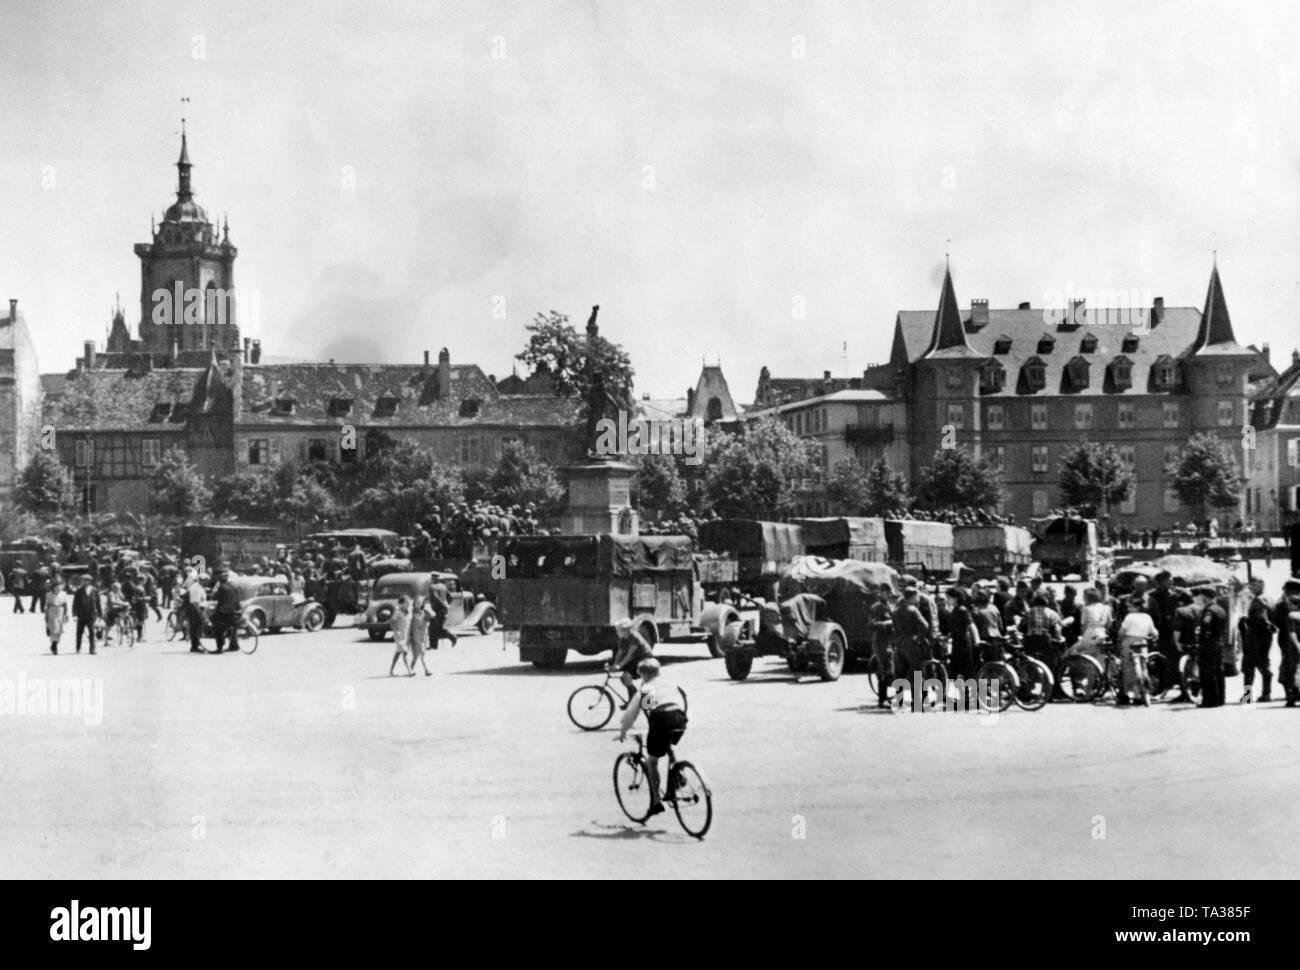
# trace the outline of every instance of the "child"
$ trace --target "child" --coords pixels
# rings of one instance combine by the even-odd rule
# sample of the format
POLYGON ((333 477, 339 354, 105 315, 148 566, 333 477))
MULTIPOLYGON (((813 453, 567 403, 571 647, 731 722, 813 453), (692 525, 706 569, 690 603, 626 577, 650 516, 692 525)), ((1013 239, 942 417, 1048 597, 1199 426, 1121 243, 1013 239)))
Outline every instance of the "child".
POLYGON ((435 615, 424 597, 417 597, 414 602, 410 624, 411 668, 413 673, 417 659, 423 668, 426 676, 430 676, 432 672, 428 669, 425 653, 429 645, 430 620, 434 619, 435 615))
POLYGON ((407 672, 407 676, 414 676, 414 671, 408 661, 410 625, 410 600, 408 596, 402 594, 389 622, 389 627, 393 634, 395 647, 395 651, 390 668, 389 676, 393 676, 398 659, 400 658, 407 672))
POLYGON ((50 653, 57 655, 59 643, 61 639, 69 608, 69 597, 63 590, 61 583, 56 580, 53 585, 45 612, 45 622, 47 634, 50 642, 50 653))

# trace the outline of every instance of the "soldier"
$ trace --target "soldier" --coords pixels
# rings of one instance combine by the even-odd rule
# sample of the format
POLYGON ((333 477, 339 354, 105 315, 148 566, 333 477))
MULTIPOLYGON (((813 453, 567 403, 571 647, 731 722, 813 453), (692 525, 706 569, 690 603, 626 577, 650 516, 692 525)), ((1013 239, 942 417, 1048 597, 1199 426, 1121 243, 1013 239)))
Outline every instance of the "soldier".
POLYGON ((1201 708, 1223 707, 1225 697, 1224 654, 1228 640, 1228 612, 1226 606, 1213 587, 1201 586, 1192 591, 1202 608, 1198 631, 1198 664, 1200 672, 1202 694, 1201 708))
POLYGON ((884 587, 880 592, 868 615, 868 622, 872 640, 872 650, 877 672, 877 707, 888 707, 888 688, 894 677, 893 620, 893 608, 898 598, 892 587, 884 587))
POLYGON ((14 600, 12 612, 20 614, 27 612, 22 602, 22 598, 27 592, 27 571, 20 563, 16 563, 11 571, 9 586, 12 592, 14 600))
POLYGON ((1240 621, 1243 653, 1243 702, 1251 702, 1255 671, 1259 671, 1262 681, 1261 702, 1271 702, 1272 675, 1269 656, 1274 634, 1279 631, 1270 617, 1275 605, 1265 596, 1265 582, 1261 577, 1250 580, 1249 588, 1252 596, 1240 621))
POLYGON ((1277 629, 1282 656, 1279 674, 1285 693, 1287 707, 1296 707, 1300 699, 1300 691, 1296 686, 1297 669, 1300 664, 1300 612, 1300 580, 1292 579, 1284 583, 1283 596, 1273 611, 1273 623, 1277 629))
POLYGON ((915 671, 919 671, 923 662, 930 657, 930 639, 934 629, 932 623, 923 615, 918 589, 913 579, 910 585, 905 585, 902 599, 893 612, 894 654, 894 677, 906 679, 915 671))

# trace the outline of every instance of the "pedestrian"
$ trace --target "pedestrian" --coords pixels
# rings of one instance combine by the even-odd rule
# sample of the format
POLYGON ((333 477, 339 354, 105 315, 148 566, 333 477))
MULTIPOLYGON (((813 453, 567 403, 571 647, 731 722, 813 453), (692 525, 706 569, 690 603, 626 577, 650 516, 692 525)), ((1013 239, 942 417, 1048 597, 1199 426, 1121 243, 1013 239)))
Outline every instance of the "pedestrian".
POLYGON ((1201 604, 1202 611, 1198 633, 1198 662, 1202 692, 1201 708, 1223 707, 1225 697, 1224 653, 1228 643, 1228 614, 1227 605, 1212 586, 1200 586, 1192 593, 1201 604))
POLYGON ((435 615, 434 619, 429 622, 429 641, 434 650, 438 649, 441 640, 445 638, 450 640, 453 648, 458 641, 458 636, 446 628, 449 609, 445 598, 445 586, 431 587, 428 601, 428 605, 435 615))
POLYGON ((225 652, 235 652, 239 650, 238 636, 242 609, 242 604, 238 590, 231 584, 229 570, 223 568, 218 574, 212 597, 214 601, 212 621, 216 648, 215 653, 220 654, 228 639, 229 644, 225 652))
POLYGON ((201 575, 195 570, 188 573, 188 584, 182 593, 177 596, 177 608, 184 611, 184 616, 189 636, 191 653, 203 653, 201 641, 204 624, 204 605, 207 599, 207 593, 203 585, 201 575))
POLYGON ((27 612, 21 600, 27 592, 27 571, 20 563, 16 563, 11 571, 9 587, 12 591, 14 599, 12 612, 19 614, 27 612))
POLYGON ((49 639, 51 654, 57 655, 69 609, 69 599, 61 583, 55 582, 50 591, 50 595, 45 610, 45 620, 46 632, 49 639))
POLYGON ((1258 700, 1262 702, 1271 702, 1272 674, 1269 657, 1274 635, 1278 630, 1271 618, 1273 604, 1265 595, 1265 581, 1261 578, 1253 578, 1248 586, 1252 596, 1240 621, 1242 646, 1243 702, 1252 701, 1254 677, 1257 669, 1261 676, 1262 690, 1258 700))
POLYGON ((947 591, 949 606, 945 613, 944 631, 950 639, 950 669, 953 676, 967 682, 968 687, 973 687, 979 663, 977 658, 981 655, 983 644, 973 617, 969 595, 962 586, 952 586, 947 591))
POLYGON ((397 662, 400 658, 408 676, 414 676, 414 671, 408 661, 410 625, 410 598, 405 595, 401 595, 389 621, 389 628, 393 635, 395 650, 390 667, 389 676, 394 676, 397 662))
POLYGON ((1001 614, 991 600, 987 590, 981 587, 976 590, 972 597, 972 616, 984 648, 982 660, 986 662, 993 662, 1002 660, 1002 645, 1005 640, 1005 629, 1001 614))
POLYGON ((31 612, 44 612, 49 581, 49 570, 42 566, 31 574, 29 587, 31 595, 31 600, 29 608, 31 612))
POLYGON ((1085 653, 1100 662, 1104 659, 1100 640, 1106 637, 1113 620, 1113 614, 1110 606, 1104 602, 1101 590, 1094 586, 1085 588, 1084 593, 1084 603, 1079 614, 1079 635, 1074 647, 1074 652, 1085 653))
POLYGON ((410 666, 413 675, 417 660, 421 664, 427 677, 431 675, 425 656, 429 644, 430 622, 436 619, 436 614, 423 596, 417 596, 413 603, 410 625, 410 645, 411 651, 410 666))
POLYGON ((1144 661, 1139 669, 1139 658, 1158 637, 1158 631, 1147 609, 1144 598, 1131 597, 1118 632, 1121 654, 1122 688, 1117 700, 1117 706, 1129 706, 1135 693, 1141 694, 1143 706, 1149 706, 1149 694, 1143 681, 1147 675, 1144 661))
POLYGON ((1043 591, 1034 594, 1029 610, 1020 618, 1019 627, 1024 637, 1024 644, 1026 653, 1042 661, 1054 677, 1060 661, 1060 645, 1064 642, 1061 617, 1051 606, 1049 599, 1043 591))
POLYGON ((893 647, 893 623, 892 618, 893 606, 897 597, 891 586, 885 586, 879 592, 868 613, 868 626, 871 635, 872 653, 876 665, 877 687, 877 707, 888 707, 888 688, 894 678, 893 647))
POLYGON ((1300 699, 1300 692, 1296 683, 1297 672, 1300 667, 1300 580, 1292 579, 1285 582, 1282 597, 1273 612, 1273 622, 1278 631, 1278 638, 1282 656, 1279 671, 1279 678, 1285 694, 1287 707, 1296 707, 1300 699))
POLYGON ((1264 534, 1262 542, 1263 555, 1266 568, 1271 568, 1273 556, 1273 547, 1270 535, 1264 534))
POLYGON ((72 597, 72 614, 76 621, 75 648, 77 653, 81 653, 83 634, 88 635, 89 655, 96 655, 96 641, 99 625, 102 621, 103 615, 101 596, 90 575, 86 574, 81 577, 80 585, 72 597))

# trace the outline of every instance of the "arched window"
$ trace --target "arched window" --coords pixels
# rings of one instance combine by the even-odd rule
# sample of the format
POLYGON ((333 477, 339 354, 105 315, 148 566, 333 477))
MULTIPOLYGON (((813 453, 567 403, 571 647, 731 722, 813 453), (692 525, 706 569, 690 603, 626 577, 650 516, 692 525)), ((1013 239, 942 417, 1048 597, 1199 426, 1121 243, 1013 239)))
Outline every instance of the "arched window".
POLYGON ((1090 382, 1088 361, 1083 356, 1076 356, 1066 365, 1066 379, 1071 390, 1077 391, 1087 388, 1090 382))
POLYGON ((716 396, 709 399, 706 410, 706 421, 713 422, 720 421, 723 416, 722 402, 716 396))
POLYGON ((1035 355, 1025 362, 1022 369, 1022 390, 1029 393, 1033 393, 1042 390, 1046 385, 1046 364, 1035 355))
POLYGON ((1108 366, 1108 382, 1113 390, 1119 391, 1128 390, 1132 385, 1132 361, 1125 356, 1118 356, 1108 366))
POLYGON ((1005 368, 995 360, 989 360, 980 371, 980 387, 981 393, 996 393, 1002 390, 1005 384, 1005 368))

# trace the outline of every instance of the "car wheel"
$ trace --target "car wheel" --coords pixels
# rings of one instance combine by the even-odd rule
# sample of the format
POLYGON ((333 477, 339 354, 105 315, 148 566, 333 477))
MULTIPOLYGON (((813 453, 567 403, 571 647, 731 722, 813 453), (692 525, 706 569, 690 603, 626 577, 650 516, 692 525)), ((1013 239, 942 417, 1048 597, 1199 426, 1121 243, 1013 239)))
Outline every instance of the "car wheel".
POLYGON ((259 610, 255 610, 248 615, 247 622, 259 635, 267 630, 265 615, 259 610))
POLYGON ((497 618, 494 610, 487 610, 480 619, 477 625, 477 628, 481 634, 486 635, 492 632, 497 627, 497 618))
POLYGON ((325 624, 325 612, 319 607, 312 607, 306 611, 303 617, 302 626, 306 632, 317 632, 324 628, 325 624))

